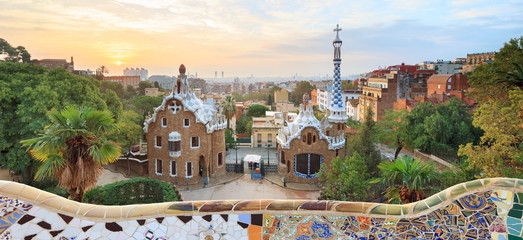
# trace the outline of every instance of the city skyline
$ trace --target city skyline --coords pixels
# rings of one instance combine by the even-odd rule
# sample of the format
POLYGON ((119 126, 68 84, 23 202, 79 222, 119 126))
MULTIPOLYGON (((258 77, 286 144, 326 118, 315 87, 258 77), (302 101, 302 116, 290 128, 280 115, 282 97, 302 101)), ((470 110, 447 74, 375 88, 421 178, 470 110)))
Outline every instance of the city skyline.
POLYGON ((214 78, 215 71, 224 72, 226 77, 288 77, 297 74, 301 76, 332 76, 332 42, 334 38, 333 30, 338 22, 343 30, 340 35, 344 42, 342 48, 342 76, 353 75, 400 63, 413 64, 423 61, 440 59, 453 60, 469 53, 497 51, 511 38, 519 37, 523 31, 523 6, 516 1, 482 1, 460 0, 437 2, 413 2, 402 0, 377 1, 361 3, 354 1, 308 1, 304 3, 287 1, 267 1, 256 3, 237 1, 144 1, 132 0, 63 2, 46 0, 38 1, 0 1, 0 6, 8 11, 0 12, 0 28, 2 37, 14 46, 24 46, 37 59, 53 58, 68 59, 73 55, 76 69, 94 69, 102 64, 110 69, 109 75, 120 75, 126 67, 143 67, 149 70, 150 75, 176 75, 179 64, 185 64, 189 73, 205 78, 214 78))

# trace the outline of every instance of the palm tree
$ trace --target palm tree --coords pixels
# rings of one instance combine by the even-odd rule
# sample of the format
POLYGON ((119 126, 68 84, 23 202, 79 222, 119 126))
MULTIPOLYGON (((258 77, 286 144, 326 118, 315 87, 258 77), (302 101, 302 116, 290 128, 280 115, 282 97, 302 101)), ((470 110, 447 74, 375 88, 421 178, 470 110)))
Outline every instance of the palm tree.
POLYGON ((381 171, 381 177, 371 182, 374 183, 379 183, 386 184, 388 187, 386 194, 389 198, 389 202, 392 203, 399 199, 403 203, 408 203, 418 201, 424 199, 423 189, 428 186, 431 181, 436 178, 437 174, 436 175, 434 164, 430 162, 423 163, 419 160, 404 156, 397 159, 393 162, 388 161, 380 163, 378 167, 381 171))
POLYGON ((222 106, 222 111, 225 116, 227 119, 227 129, 230 129, 230 121, 237 111, 234 98, 230 95, 229 95, 223 100, 221 104, 222 106))
POLYGON ((82 201, 84 192, 90 188, 96 185, 97 178, 102 172, 102 166, 115 161, 119 156, 121 152, 121 147, 105 138, 107 134, 114 132, 117 128, 110 112, 106 110, 99 111, 88 108, 82 109, 68 108, 62 111, 59 111, 53 108, 47 114, 51 124, 44 128, 44 134, 38 137, 21 141, 23 145, 27 146, 30 153, 34 158, 41 162, 41 165, 37 171, 35 177, 36 180, 41 180, 47 178, 59 178, 59 186, 67 188, 71 199, 77 201, 82 201))

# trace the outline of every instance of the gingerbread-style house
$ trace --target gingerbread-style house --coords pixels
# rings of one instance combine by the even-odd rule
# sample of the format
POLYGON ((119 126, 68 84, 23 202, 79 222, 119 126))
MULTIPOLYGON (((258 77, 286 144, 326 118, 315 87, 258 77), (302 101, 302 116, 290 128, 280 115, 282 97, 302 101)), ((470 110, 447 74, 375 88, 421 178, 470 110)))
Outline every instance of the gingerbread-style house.
POLYGON ((147 154, 149 161, 148 169, 149 177, 179 184, 194 184, 208 176, 210 182, 213 177, 223 176, 226 172, 225 163, 225 150, 224 130, 227 126, 225 117, 217 112, 213 106, 203 103, 201 99, 196 96, 188 85, 185 66, 182 64, 179 69, 180 74, 173 87, 172 93, 164 98, 162 104, 156 108, 151 118, 146 119, 144 129, 147 140, 147 154))

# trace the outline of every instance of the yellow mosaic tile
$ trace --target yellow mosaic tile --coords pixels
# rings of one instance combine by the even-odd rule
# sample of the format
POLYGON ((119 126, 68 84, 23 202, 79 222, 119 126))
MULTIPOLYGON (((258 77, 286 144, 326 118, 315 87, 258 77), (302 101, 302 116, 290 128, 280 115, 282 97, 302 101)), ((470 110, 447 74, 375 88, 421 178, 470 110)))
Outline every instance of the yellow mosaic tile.
MULTIPOLYGON (((84 213, 79 213, 79 215, 82 215, 86 217, 97 218, 105 218, 105 206, 103 206, 91 205, 91 208, 88 208, 88 210, 83 212, 84 213)), ((82 211, 84 210, 84 207, 83 207, 79 210, 82 211)))

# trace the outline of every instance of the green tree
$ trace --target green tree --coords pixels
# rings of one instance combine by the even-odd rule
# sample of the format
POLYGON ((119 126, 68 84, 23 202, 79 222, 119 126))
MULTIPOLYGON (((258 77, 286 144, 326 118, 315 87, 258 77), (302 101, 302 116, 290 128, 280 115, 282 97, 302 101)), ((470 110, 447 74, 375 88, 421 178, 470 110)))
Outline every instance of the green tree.
POLYGON ((32 182, 34 171, 33 164, 36 164, 19 142, 23 139, 35 138, 37 132, 49 124, 46 114, 52 107, 61 108, 69 106, 88 106, 102 111, 108 107, 102 98, 98 88, 99 82, 93 79, 74 75, 61 68, 48 70, 44 67, 31 64, 4 62, 0 62, 0 114, 0 150, 0 161, 6 163, 8 168, 13 171, 22 173, 25 181, 32 182))
POLYGON ((418 160, 403 156, 392 162, 386 161, 380 163, 379 168, 381 171, 381 176, 371 183, 380 183, 385 185, 388 187, 386 196, 390 198, 390 203, 398 203, 398 199, 404 204, 418 201, 424 199, 424 192, 431 183, 436 179, 438 175, 435 171, 434 163, 430 162, 423 163, 418 160))
POLYGON ((19 46, 15 48, 10 45, 7 41, 1 38, 0 39, 0 55, 4 55, 3 54, 7 55, 2 61, 0 58, 0 61, 17 62, 29 63, 31 60, 31 56, 27 50, 23 46, 19 46))
POLYGON ((132 85, 128 85, 126 88, 126 98, 130 99, 131 98, 135 95, 136 95, 136 90, 132 85))
POLYGON ((236 140, 235 142, 233 135, 233 131, 230 129, 226 129, 225 132, 225 139, 226 145, 228 149, 232 149, 235 148, 236 144, 236 140))
POLYGON ((116 126, 109 111, 97 111, 88 108, 84 109, 68 108, 62 111, 54 109, 48 112, 47 116, 51 124, 44 129, 44 134, 35 138, 24 140, 21 142, 24 146, 28 146, 31 154, 35 159, 41 162, 41 165, 36 173, 35 179, 40 180, 47 178, 58 178, 60 186, 67 188, 71 199, 76 201, 81 202, 85 191, 96 185, 96 179, 102 172, 102 166, 113 162, 119 157, 121 150, 120 146, 106 139, 107 135, 112 133, 116 130, 116 126))
POLYGON ((108 110, 113 114, 115 121, 119 121, 122 115, 123 109, 123 105, 116 93, 112 90, 111 89, 107 89, 106 91, 105 89, 105 94, 102 95, 102 97, 105 101, 108 110))
POLYGON ((381 156, 380 151, 376 149, 375 145, 376 141, 376 131, 375 123, 372 117, 372 112, 369 108, 365 117, 365 121, 359 127, 358 131, 355 135, 352 141, 347 141, 347 150, 349 150, 349 156, 357 153, 362 156, 365 161, 370 176, 377 176, 379 172, 378 165, 381 160, 381 156))
POLYGON ((270 110, 265 106, 257 104, 253 105, 251 105, 247 110, 247 111, 246 115, 252 117, 261 117, 265 116, 265 112, 270 110))
POLYGON ((131 151, 131 147, 139 142, 140 138, 144 135, 143 128, 140 126, 143 122, 143 117, 134 111, 130 110, 127 110, 123 112, 121 119, 117 124, 119 131, 116 137, 116 141, 126 150, 125 154, 127 158, 128 168, 129 175, 130 173, 130 167, 129 156, 131 151))
POLYGON ((512 39, 506 43, 496 56, 493 64, 478 66, 470 77, 468 82, 473 89, 469 94, 479 103, 474 113, 473 124, 485 132, 479 143, 469 143, 459 148, 459 155, 467 157, 471 166, 483 169, 480 177, 510 177, 523 178, 523 172, 523 115, 523 96, 520 75, 523 64, 523 37, 512 39))
MULTIPOLYGON (((106 90, 111 90, 115 92, 119 98, 124 98, 125 96, 125 92, 124 88, 122 84, 118 82, 105 81, 101 80, 103 81, 100 81, 100 90, 102 93, 106 93, 106 90)), ((129 85, 127 86, 131 86, 131 87, 133 86, 129 85)))
POLYGON ((230 129, 230 121, 235 115, 237 111, 237 107, 236 107, 234 98, 233 97, 229 95, 221 102, 222 113, 223 113, 227 120, 227 129, 230 129))
POLYGON ((295 105, 299 105, 303 100, 303 95, 306 93, 310 95, 312 90, 315 88, 315 87, 310 84, 310 82, 306 81, 300 81, 296 86, 295 90, 294 90, 291 95, 292 103, 293 101, 295 105))
POLYGON ((248 126, 250 121, 252 121, 252 117, 250 117, 244 114, 239 117, 236 122, 236 133, 241 134, 246 134, 247 130, 247 126, 248 126))
POLYGON ((131 101, 134 106, 137 112, 141 113, 144 118, 153 113, 155 108, 161 105, 162 101, 163 101, 163 97, 159 96, 158 97, 144 96, 138 96, 134 98, 131 101))
POLYGON ((342 82, 341 89, 344 90, 357 90, 360 88, 352 83, 353 82, 348 81, 343 83, 342 82))
POLYGON ((102 65, 96 69, 95 78, 99 80, 103 80, 105 75, 109 73, 109 69, 106 66, 102 65))
POLYGON ((379 121, 377 124, 378 129, 378 138, 380 142, 385 142, 392 147, 396 148, 394 158, 396 160, 400 152, 404 146, 408 145, 409 137, 407 133, 407 126, 406 115, 408 115, 408 111, 405 110, 401 111, 388 110, 383 117, 383 121, 379 121))
POLYGON ((318 178, 322 182, 323 188, 321 192, 320 199, 325 200, 356 201, 363 201, 368 200, 368 193, 370 186, 369 182, 367 180, 369 176, 363 157, 356 153, 355 153, 350 157, 345 157, 345 159, 341 159, 337 157, 332 160, 330 166, 324 163, 321 168, 318 178))
POLYGON ((147 81, 140 81, 138 87, 138 95, 144 96, 145 94, 145 88, 153 88, 154 86, 153 84, 147 81))

